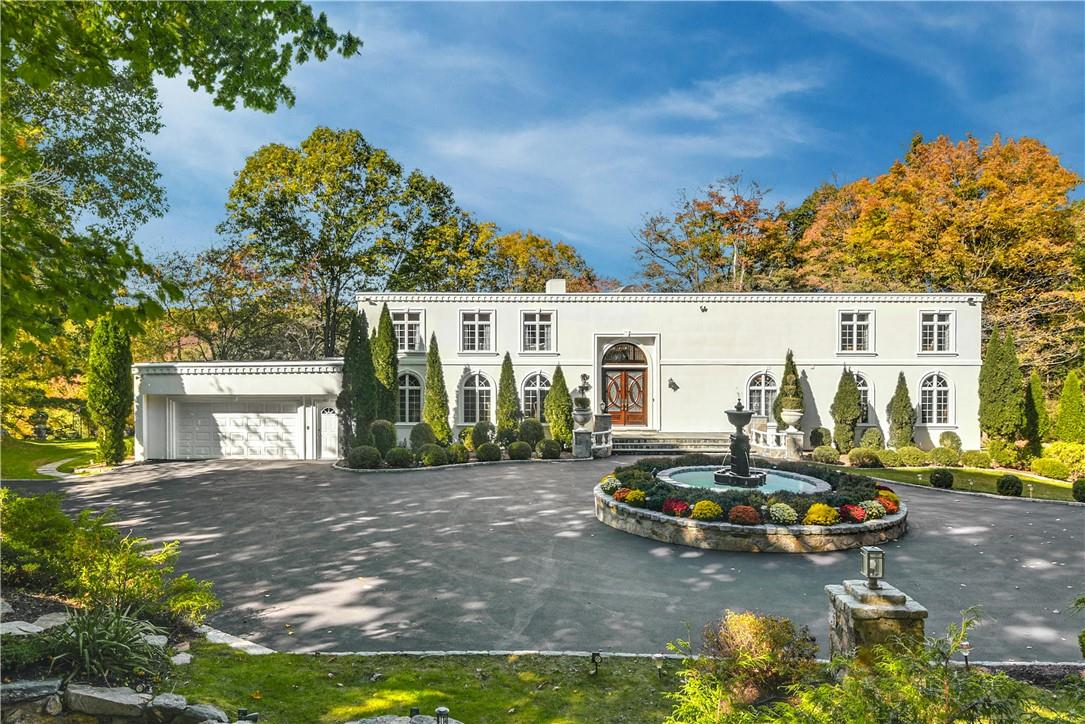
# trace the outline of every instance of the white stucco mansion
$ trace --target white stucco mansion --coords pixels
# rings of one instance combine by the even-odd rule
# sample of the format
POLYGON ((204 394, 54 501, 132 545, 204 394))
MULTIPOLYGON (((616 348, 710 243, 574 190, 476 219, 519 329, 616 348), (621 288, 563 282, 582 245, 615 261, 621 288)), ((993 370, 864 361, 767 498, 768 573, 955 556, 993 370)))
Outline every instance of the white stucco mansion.
MULTIPOLYGON (((420 417, 427 343, 432 332, 438 337, 454 429, 492 418, 502 357, 510 351, 525 413, 538 416, 556 366, 561 365, 570 389, 588 374, 595 412, 610 412, 615 430, 683 434, 728 432, 724 411, 740 399, 758 415, 770 410, 780 383, 786 351, 791 348, 803 376, 806 412, 800 425, 804 431, 833 426, 829 411, 843 367, 856 373, 867 407, 862 425, 887 427, 886 409, 900 371, 905 374, 918 414, 917 441, 929 448, 946 429, 958 432, 966 449, 979 447, 978 410, 982 295, 970 293, 899 294, 895 293, 566 293, 563 280, 551 280, 543 293, 358 293, 358 305, 374 324, 385 302, 392 313, 400 349, 400 429, 403 437, 420 417)), ((341 360, 300 362, 146 363, 133 366, 136 386, 136 459, 259 458, 333 459, 338 456, 335 400, 339 390, 341 360)))

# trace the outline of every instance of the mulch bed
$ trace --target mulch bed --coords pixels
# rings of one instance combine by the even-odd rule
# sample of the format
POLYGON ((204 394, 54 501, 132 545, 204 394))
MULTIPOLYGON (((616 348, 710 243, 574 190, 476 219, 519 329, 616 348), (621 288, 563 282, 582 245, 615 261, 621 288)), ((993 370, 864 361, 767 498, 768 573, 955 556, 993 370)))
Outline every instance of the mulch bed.
POLYGON ((14 621, 22 621, 33 623, 39 617, 45 614, 65 611, 71 604, 62 598, 29 593, 12 589, 6 589, 3 593, 3 600, 12 606, 14 612, 5 616, 5 620, 14 621))

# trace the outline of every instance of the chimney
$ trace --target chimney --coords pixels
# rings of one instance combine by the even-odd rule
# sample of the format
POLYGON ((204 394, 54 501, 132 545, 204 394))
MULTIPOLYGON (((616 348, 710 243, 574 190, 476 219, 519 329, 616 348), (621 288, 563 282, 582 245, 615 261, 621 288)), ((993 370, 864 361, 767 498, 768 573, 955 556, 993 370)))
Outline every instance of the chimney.
POLYGON ((562 294, 566 293, 566 279, 551 279, 546 282, 545 292, 548 294, 562 294))

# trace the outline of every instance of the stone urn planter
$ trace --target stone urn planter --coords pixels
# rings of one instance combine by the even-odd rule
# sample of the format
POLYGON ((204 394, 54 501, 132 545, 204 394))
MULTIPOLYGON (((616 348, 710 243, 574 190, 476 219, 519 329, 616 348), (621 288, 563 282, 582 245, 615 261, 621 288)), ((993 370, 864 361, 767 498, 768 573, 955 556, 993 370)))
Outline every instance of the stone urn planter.
POLYGON ((582 430, 587 429, 593 418, 593 414, 590 408, 590 399, 586 397, 578 397, 574 399, 574 408, 572 412, 572 418, 578 429, 582 430))
POLYGON ((783 408, 780 414, 781 418, 785 423, 789 431, 796 431, 796 425, 801 419, 803 415, 803 411, 800 409, 795 409, 783 408))

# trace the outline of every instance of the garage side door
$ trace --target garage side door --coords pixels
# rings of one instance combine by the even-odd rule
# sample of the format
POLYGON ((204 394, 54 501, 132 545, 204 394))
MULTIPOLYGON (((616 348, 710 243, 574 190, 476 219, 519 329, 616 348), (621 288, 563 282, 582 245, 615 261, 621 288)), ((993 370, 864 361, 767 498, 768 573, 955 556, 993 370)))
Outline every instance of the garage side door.
POLYGON ((264 401, 184 402, 178 405, 177 428, 175 445, 176 457, 183 459, 229 458, 260 458, 295 459, 300 457, 301 446, 299 438, 299 402, 289 400, 277 401, 264 401))

